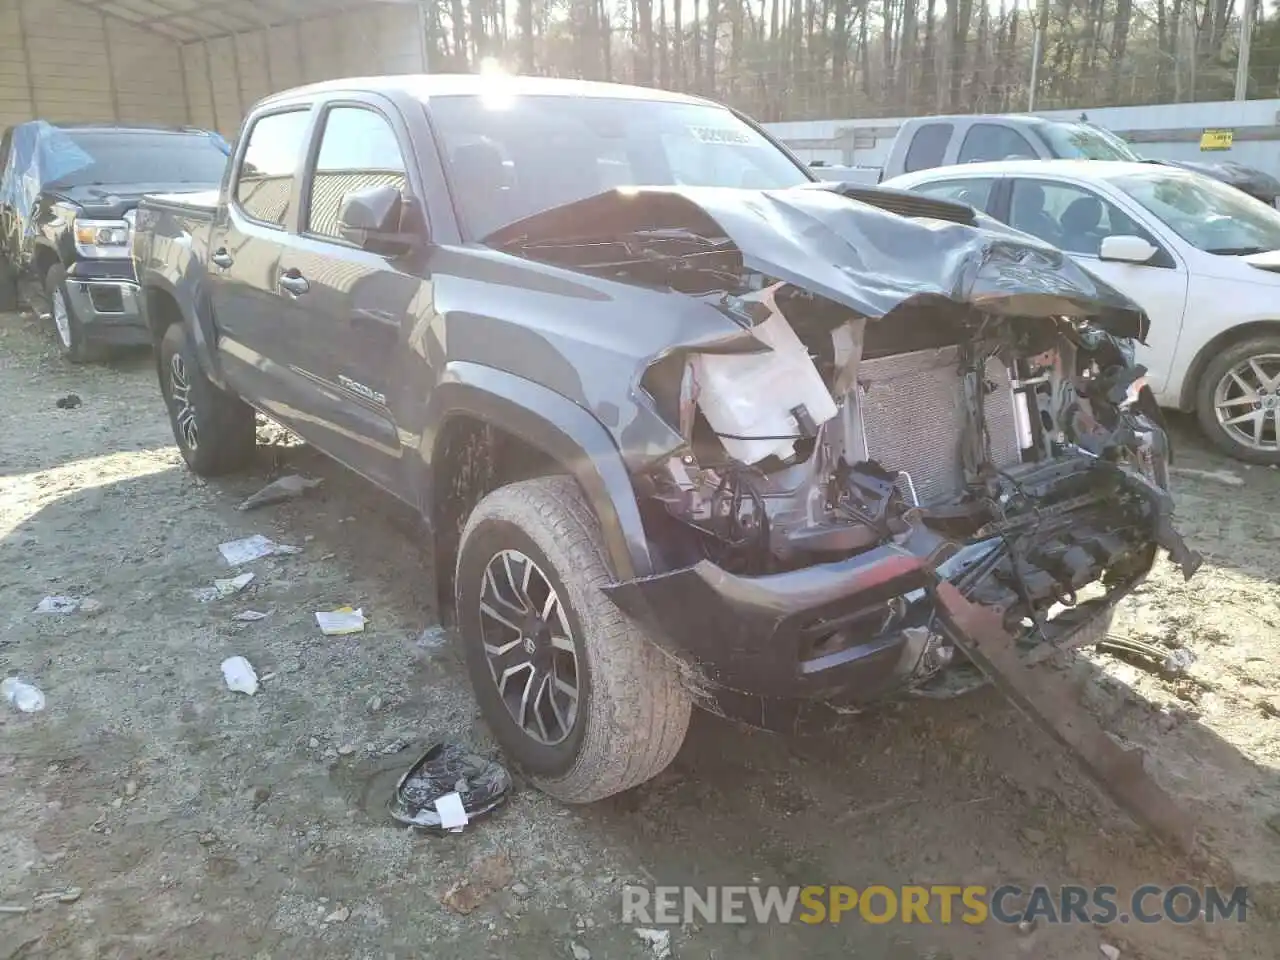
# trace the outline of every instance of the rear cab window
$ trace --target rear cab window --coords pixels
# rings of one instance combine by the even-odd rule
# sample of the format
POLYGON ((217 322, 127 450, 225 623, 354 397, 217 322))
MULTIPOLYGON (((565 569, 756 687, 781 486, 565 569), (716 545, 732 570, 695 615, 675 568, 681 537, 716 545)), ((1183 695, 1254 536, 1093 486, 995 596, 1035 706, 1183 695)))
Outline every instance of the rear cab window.
POLYGON ((923 125, 917 129, 908 148, 904 164, 906 173, 929 169, 943 165, 947 147, 952 137, 954 126, 950 123, 932 123, 923 125))
POLYGON ((246 147, 237 172, 234 193, 235 206, 248 218, 269 226, 283 227, 288 211, 295 174, 306 146, 311 107, 307 105, 290 110, 262 115, 254 121, 247 135, 246 147))
POLYGON ((386 117, 371 107, 349 104, 339 104, 327 108, 323 119, 320 144, 313 171, 309 171, 308 203, 305 232, 322 239, 346 244, 339 228, 339 216, 343 198, 350 192, 378 186, 394 186, 403 193, 407 189, 408 171, 404 153, 393 126, 386 117))

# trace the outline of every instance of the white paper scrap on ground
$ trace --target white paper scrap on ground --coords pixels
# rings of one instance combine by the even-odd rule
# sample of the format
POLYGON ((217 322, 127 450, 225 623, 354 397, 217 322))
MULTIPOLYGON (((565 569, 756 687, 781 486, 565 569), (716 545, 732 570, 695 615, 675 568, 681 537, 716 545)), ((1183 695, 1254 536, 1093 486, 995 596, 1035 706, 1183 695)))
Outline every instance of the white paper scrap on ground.
POLYGON ((242 656, 236 656, 224 660, 221 667, 228 688, 235 692, 241 692, 251 695, 255 694, 258 688, 258 679, 255 671, 248 661, 242 656))
POLYGON ((80 604, 79 598, 59 596, 47 596, 40 601, 34 612, 49 614, 68 614, 76 611, 80 604))
POLYGON ((278 544, 261 534, 220 544, 218 549, 227 563, 233 566, 238 566, 273 555, 296 555, 302 552, 302 547, 278 544))
POLYGON ((195 593, 197 598, 200 602, 209 602, 231 596, 243 590, 256 576, 251 572, 246 572, 234 578, 220 579, 215 580, 212 587, 203 588, 195 593))
POLYGON ((366 621, 361 609, 354 610, 349 607, 343 607, 334 611, 328 612, 316 612, 315 617, 318 625, 325 636, 337 636, 363 632, 366 621))
POLYGON ((443 795, 435 800, 435 808, 441 820, 441 828, 455 832, 459 832, 468 824, 468 818, 459 793, 454 792, 443 795))
POLYGON ((264 619, 268 616, 268 612, 263 612, 252 610, 246 610, 234 615, 233 620, 240 622, 255 622, 264 619))

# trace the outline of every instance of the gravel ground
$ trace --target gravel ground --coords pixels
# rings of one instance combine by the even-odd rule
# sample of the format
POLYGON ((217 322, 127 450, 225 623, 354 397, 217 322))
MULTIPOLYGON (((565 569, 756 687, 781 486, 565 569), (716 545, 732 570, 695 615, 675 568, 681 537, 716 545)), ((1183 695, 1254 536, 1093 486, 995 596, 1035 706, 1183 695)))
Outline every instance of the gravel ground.
MULTIPOLYGON (((31 317, 0 316, 0 674, 33 678, 49 698, 46 711, 26 716, 0 705, 0 958, 438 958, 656 958, 619 915, 623 883, 1078 884, 1204 883, 1191 867, 1160 850, 1083 776, 1077 764, 989 689, 949 703, 920 702, 853 719, 823 736, 789 738, 753 733, 699 714, 678 763, 654 782, 603 804, 570 809, 523 788, 504 812, 446 840, 412 835, 392 824, 383 808, 395 779, 428 741, 447 736, 492 753, 455 648, 416 642, 432 619, 430 578, 405 509, 311 451, 272 431, 252 475, 206 484, 187 473, 173 445, 148 357, 77 369, 62 363, 31 317), (216 545, 258 532, 303 551, 248 564, 256 579, 238 596, 201 604, 193 593, 230 573, 216 545), (300 501, 241 514, 234 505, 282 471, 325 478, 324 487, 300 501), (503 885, 466 916, 440 902, 453 883, 488 871, 503 885), (364 634, 322 638, 312 613, 349 603, 371 618, 364 634), (256 697, 228 692, 218 665, 231 655, 247 656, 264 682, 256 697), (44 595, 90 596, 102 606, 61 616, 33 612, 44 595), (270 613, 258 623, 232 619, 246 608, 270 613), (82 405, 59 410, 54 401, 74 391, 82 405)), ((1280 657, 1279 473, 1221 459, 1180 426, 1179 469, 1177 485, 1182 528, 1209 561, 1188 585, 1165 563, 1122 611, 1118 630, 1195 654, 1187 675, 1172 679, 1095 652, 1077 659, 1066 676, 1114 734, 1147 748, 1154 773, 1199 819, 1210 849, 1252 888, 1246 924, 1045 925, 1029 932, 995 924, 688 925, 671 931, 675 958, 1099 958, 1103 944, 1127 958, 1276 957, 1276 884, 1280 879, 1280 657)))

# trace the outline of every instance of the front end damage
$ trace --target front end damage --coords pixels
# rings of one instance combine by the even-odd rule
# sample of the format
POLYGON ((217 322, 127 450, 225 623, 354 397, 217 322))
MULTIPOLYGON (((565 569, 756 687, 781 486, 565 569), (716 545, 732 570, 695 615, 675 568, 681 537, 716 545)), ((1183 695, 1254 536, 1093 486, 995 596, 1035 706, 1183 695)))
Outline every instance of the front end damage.
MULTIPOLYGON (((898 692, 938 693, 959 666, 978 667, 1024 708, 1056 699, 1036 692, 1020 671, 1058 651, 1101 639, 1115 604, 1144 579, 1161 547, 1189 578, 1201 562, 1174 531, 1167 485, 1168 442, 1141 367, 1133 365, 1133 342, 1146 336, 1146 318, 1137 307, 1056 251, 1020 234, 979 227, 970 208, 884 191, 843 197, 836 188, 770 192, 647 189, 603 195, 523 221, 489 241, 523 257, 647 287, 679 291, 734 321, 736 332, 710 343, 672 344, 638 373, 633 386, 684 441, 638 467, 633 477, 660 572, 606 588, 618 606, 651 627, 655 640, 686 666, 690 685, 707 708, 769 728, 792 724, 798 703, 825 702, 845 711, 898 692)), ((1082 729, 1082 714, 1048 720, 1050 728, 1082 729)))

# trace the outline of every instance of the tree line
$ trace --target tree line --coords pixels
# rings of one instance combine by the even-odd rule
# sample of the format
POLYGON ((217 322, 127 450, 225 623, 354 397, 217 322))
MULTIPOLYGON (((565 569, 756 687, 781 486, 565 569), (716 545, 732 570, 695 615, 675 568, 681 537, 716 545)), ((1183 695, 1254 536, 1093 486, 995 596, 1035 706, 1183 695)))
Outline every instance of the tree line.
MULTIPOLYGON (((1027 109, 1037 32, 1040 36, 1036 104, 1039 109, 1230 99, 1234 90, 1242 0, 1050 0, 656 0, 434 0, 427 8, 428 47, 433 70, 475 70, 488 58, 521 73, 629 82, 700 94, 728 102, 762 120, 892 116, 945 112, 998 112, 1027 109)), ((1280 14, 1268 19, 1259 0, 1251 46, 1249 96, 1280 96, 1280 14)))

